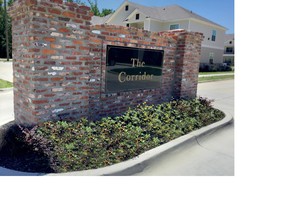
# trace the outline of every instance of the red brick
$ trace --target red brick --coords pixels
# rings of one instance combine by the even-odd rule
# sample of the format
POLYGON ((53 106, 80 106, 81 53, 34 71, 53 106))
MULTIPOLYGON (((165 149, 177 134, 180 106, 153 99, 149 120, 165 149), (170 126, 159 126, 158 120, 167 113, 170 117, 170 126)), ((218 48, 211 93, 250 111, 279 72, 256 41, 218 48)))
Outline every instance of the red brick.
POLYGON ((44 41, 55 42, 57 40, 55 38, 51 37, 44 37, 44 41))
POLYGON ((90 50, 90 47, 88 47, 80 46, 79 49, 82 50, 90 50))
POLYGON ((31 48, 27 51, 29 52, 33 52, 36 53, 40 52, 40 49, 38 48, 31 48))
POLYGON ((60 15, 61 13, 61 11, 57 9, 53 8, 48 8, 48 12, 54 14, 60 15))
POLYGON ((46 8, 40 7, 38 7, 37 10, 42 12, 46 12, 46 8))
POLYGON ((83 41, 79 40, 73 40, 73 44, 77 44, 82 45, 83 43, 83 41))
POLYGON ((48 103, 48 100, 32 100, 32 103, 35 104, 43 104, 48 103))
POLYGON ((86 6, 80 6, 79 9, 86 10, 86 11, 90 11, 90 7, 86 6))
POLYGON ((80 25, 80 29, 86 30, 90 30, 90 26, 88 25, 80 25))
POLYGON ((84 16, 83 14, 82 19, 87 20, 91 20, 91 16, 84 16))
POLYGON ((64 33, 69 33, 71 31, 67 28, 61 28, 60 27, 59 32, 64 33))
POLYGON ((66 58, 66 59, 71 60, 76 60, 78 58, 75 56, 69 56, 67 57, 66 58))
POLYGON ((62 77, 54 77, 50 79, 52 80, 50 81, 54 81, 52 82, 57 81, 61 81, 65 79, 62 77))
POLYGON ((52 55, 56 54, 56 50, 47 49, 43 49, 42 52, 43 54, 48 55, 52 55))
POLYGON ((79 14, 86 15, 88 14, 88 11, 80 9, 79 7, 77 10, 78 15, 79 14))
POLYGON ((76 14, 75 13, 68 11, 66 11, 61 14, 66 17, 75 18, 76 14))
POLYGON ((55 3, 62 4, 63 2, 63 0, 50 0, 55 3))
POLYGON ((66 49, 76 49, 76 46, 65 46, 66 49))
POLYGON ((51 48, 55 49, 59 49, 62 48, 62 45, 58 44, 51 44, 51 48))
POLYGON ((76 87, 66 87, 65 90, 68 91, 75 91, 76 89, 76 87))
POLYGON ((33 78, 32 81, 39 82, 49 81, 48 80, 48 78, 33 78))
POLYGON ((74 19, 73 22, 81 24, 85 22, 84 21, 80 19, 74 19))
POLYGON ((92 59, 92 58, 87 56, 85 57, 80 57, 79 60, 82 61, 88 61, 92 59))
POLYGON ((63 103, 58 105, 61 107, 66 106, 68 106, 70 105, 70 103, 63 103))

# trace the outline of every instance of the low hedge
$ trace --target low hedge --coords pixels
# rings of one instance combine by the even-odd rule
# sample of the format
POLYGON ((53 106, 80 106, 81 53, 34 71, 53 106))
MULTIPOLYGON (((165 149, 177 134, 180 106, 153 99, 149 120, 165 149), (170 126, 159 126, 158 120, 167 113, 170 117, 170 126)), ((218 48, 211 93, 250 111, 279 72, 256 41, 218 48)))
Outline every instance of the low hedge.
MULTIPOLYGON (((64 172, 98 168, 106 166, 130 159, 146 151, 192 131, 208 125, 224 118, 224 113, 212 107, 210 99, 201 98, 190 100, 175 100, 170 102, 157 105, 152 105, 142 104, 133 109, 129 109, 125 114, 115 117, 108 117, 95 122, 84 119, 74 122, 60 121, 43 123, 30 129, 19 126, 22 134, 17 140, 21 149, 18 155, 29 155, 25 165, 18 164, 18 168, 25 171, 42 172, 64 172), (31 167, 27 164, 33 164, 31 167), (32 161, 37 161, 37 164, 32 161)), ((16 150, 9 156, 15 158, 16 150)))

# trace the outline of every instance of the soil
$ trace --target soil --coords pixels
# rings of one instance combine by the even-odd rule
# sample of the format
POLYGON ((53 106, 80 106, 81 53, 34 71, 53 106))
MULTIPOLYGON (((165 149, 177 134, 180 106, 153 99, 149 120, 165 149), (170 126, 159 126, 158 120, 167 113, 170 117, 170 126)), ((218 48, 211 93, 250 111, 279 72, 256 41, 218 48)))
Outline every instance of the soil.
POLYGON ((49 161, 47 157, 42 153, 35 150, 28 146, 24 146, 23 143, 16 138, 19 137, 21 132, 17 125, 12 122, 0 127, 0 166, 6 168, 18 171, 27 172, 50 173, 55 172, 49 165, 49 161))

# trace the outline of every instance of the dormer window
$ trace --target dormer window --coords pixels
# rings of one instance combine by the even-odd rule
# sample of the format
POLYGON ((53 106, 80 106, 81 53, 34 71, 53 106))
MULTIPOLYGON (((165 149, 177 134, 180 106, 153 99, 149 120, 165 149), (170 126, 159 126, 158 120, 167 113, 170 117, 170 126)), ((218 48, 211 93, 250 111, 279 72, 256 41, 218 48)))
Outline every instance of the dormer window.
POLYGON ((139 20, 140 16, 140 14, 136 14, 136 20, 139 20))
POLYGON ((125 7, 125 11, 128 11, 129 9, 129 5, 126 5, 125 7))

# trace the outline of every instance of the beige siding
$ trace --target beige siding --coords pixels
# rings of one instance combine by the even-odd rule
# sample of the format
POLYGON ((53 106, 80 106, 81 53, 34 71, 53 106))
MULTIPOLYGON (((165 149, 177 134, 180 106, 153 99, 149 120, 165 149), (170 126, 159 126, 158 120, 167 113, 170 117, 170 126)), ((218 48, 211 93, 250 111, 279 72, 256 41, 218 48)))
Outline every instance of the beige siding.
POLYGON ((125 11, 125 7, 123 6, 119 12, 116 14, 115 12, 115 16, 110 20, 109 24, 113 25, 117 25, 124 26, 127 24, 122 22, 124 21, 124 19, 128 17, 136 8, 132 6, 129 3, 129 6, 128 11, 125 11))
POLYGON ((179 29, 183 29, 188 30, 188 26, 189 22, 188 20, 184 20, 182 21, 166 22, 165 21, 163 25, 162 26, 163 30, 165 31, 170 30, 170 25, 179 24, 179 29))
POLYGON ((213 62, 216 63, 222 63, 223 61, 223 50, 218 49, 214 49, 205 47, 202 47, 201 50, 201 57, 200 62, 203 63, 209 63, 210 53, 213 53, 213 62))
POLYGON ((140 22, 144 22, 145 20, 146 15, 144 15, 144 14, 137 11, 137 13, 133 13, 131 17, 129 17, 127 22, 132 23, 140 22), (136 19, 136 14, 139 14, 139 19, 136 19))
POLYGON ((209 63, 210 52, 211 53, 213 53, 214 61, 214 63, 222 63, 223 61, 224 46, 224 42, 225 30, 218 28, 214 26, 211 26, 192 20, 190 22, 190 31, 200 32, 204 34, 204 39, 202 43, 201 59, 201 63, 209 63), (212 42, 212 31, 216 29, 216 40, 212 42))
POLYGON ((212 26, 207 25, 191 20, 190 23, 190 31, 193 31, 203 33, 204 37, 204 39, 202 43, 203 46, 208 45, 206 46, 212 47, 216 49, 220 49, 220 47, 223 51, 224 47, 224 42, 225 30, 212 26), (212 31, 215 30, 216 30, 216 41, 212 41, 212 31))
POLYGON ((157 21, 153 20, 150 20, 150 27, 149 29, 145 29, 153 32, 159 32, 163 30, 162 23, 162 22, 157 21))

